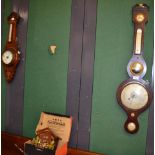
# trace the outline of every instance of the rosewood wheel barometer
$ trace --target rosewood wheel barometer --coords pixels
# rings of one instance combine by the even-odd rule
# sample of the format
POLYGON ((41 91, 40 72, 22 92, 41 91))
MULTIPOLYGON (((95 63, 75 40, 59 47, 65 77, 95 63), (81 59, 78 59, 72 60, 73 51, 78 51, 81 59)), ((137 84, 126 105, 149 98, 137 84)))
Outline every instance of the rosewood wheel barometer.
POLYGON ((17 38, 17 24, 19 20, 19 15, 17 13, 13 12, 12 12, 8 18, 9 28, 9 32, 8 37, 4 51, 2 53, 2 63, 4 68, 5 76, 7 81, 10 82, 13 80, 16 70, 16 68, 20 60, 20 53, 18 49, 17 38))
POLYGON ((122 82, 119 86, 117 90, 116 97, 117 95, 117 100, 120 106, 124 109, 128 116, 128 117, 124 125, 124 127, 127 132, 132 134, 137 132, 139 128, 138 117, 140 114, 148 108, 152 100, 153 96, 151 87, 149 84, 149 82, 142 79, 145 75, 147 70, 147 66, 143 57, 144 43, 144 27, 148 20, 148 6, 145 4, 137 4, 133 7, 132 12, 132 18, 134 25, 134 46, 132 58, 130 60, 127 66, 127 71, 130 78, 122 82))

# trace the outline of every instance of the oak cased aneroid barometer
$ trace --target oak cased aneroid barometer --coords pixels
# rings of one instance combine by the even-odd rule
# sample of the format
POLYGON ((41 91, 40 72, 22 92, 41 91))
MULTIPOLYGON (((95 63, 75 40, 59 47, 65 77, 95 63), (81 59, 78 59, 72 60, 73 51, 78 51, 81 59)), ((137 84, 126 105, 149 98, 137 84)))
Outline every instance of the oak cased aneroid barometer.
POLYGON ((20 53, 18 49, 17 38, 16 34, 17 32, 17 24, 19 20, 19 15, 17 13, 13 12, 8 17, 9 28, 9 32, 8 37, 4 51, 2 53, 2 63, 4 68, 5 76, 7 81, 10 82, 13 80, 16 70, 16 68, 20 60, 20 53))
POLYGON ((134 25, 134 44, 133 55, 129 62, 127 66, 127 71, 130 78, 129 79, 122 82, 119 86, 117 90, 116 97, 117 95, 117 100, 119 104, 126 112, 128 116, 128 117, 124 125, 125 130, 130 133, 132 134, 137 132, 139 128, 138 118, 139 114, 140 114, 148 108, 152 100, 153 96, 152 90, 150 84, 149 86, 149 82, 142 79, 145 75, 147 70, 147 66, 143 57, 144 41, 144 27, 148 20, 148 6, 145 4, 137 4, 133 7, 132 12, 132 18, 134 25))

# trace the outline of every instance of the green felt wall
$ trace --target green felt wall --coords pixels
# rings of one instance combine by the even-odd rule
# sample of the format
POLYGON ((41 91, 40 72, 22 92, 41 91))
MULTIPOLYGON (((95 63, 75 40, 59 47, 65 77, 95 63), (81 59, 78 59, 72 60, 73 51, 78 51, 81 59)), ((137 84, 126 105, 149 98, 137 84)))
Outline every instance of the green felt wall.
MULTIPOLYGON (((8 32, 9 24, 8 26, 7 19, 6 21, 8 15, 9 15, 11 8, 10 0, 4 0, 4 4, 3 19, 2 23, 1 27, 2 25, 1 41, 1 52, 2 52, 5 46, 6 40, 7 40, 8 32)), ((2 132, 5 128, 5 115, 6 107, 5 103, 6 93, 6 83, 3 70, 3 66, 0 67, 2 67, 1 70, 1 126, 2 132)))
POLYGON ((47 1, 40 0, 34 1, 30 0, 29 9, 28 34, 27 39, 27 43, 25 75, 24 112, 23 130, 24 136, 30 137, 34 136, 36 126, 39 120, 40 114, 43 111, 65 114, 66 110, 66 102, 67 80, 68 61, 69 41, 70 28, 71 8, 71 0, 45 0, 47 1), (49 51, 49 45, 57 45, 56 51, 58 52, 54 55, 51 55, 49 51))
POLYGON ((91 131, 90 150, 102 153, 109 155, 144 155, 146 146, 147 127, 148 119, 148 111, 144 112, 139 118, 140 128, 139 132, 137 134, 131 135, 125 132, 123 126, 126 119, 126 114, 120 107, 117 103, 115 96, 116 90, 119 84, 124 80, 128 78, 126 68, 128 62, 131 57, 132 52, 133 36, 133 25, 131 19, 131 9, 134 4, 139 3, 145 3, 150 6, 149 21, 146 27, 145 32, 145 43, 144 56, 148 66, 148 71, 145 79, 151 80, 152 61, 153 51, 153 0, 142 0, 144 1, 136 0, 116 0, 98 0, 97 28, 96 37, 95 63, 94 68, 94 78, 93 95, 92 112, 91 131))
MULTIPOLYGON (((93 100, 92 105, 90 150, 95 152, 104 153, 108 155, 145 155, 148 117, 148 110, 139 117, 140 129, 138 133, 134 135, 130 135, 125 132, 123 126, 126 119, 126 114, 119 106, 116 101, 115 94, 118 85, 124 80, 128 78, 126 70, 126 66, 131 56, 132 51, 133 25, 131 19, 131 9, 134 4, 141 2, 145 2, 150 6, 149 21, 145 30, 145 41, 144 56, 147 63, 148 69, 145 79, 151 80, 152 59, 153 53, 153 0, 116 0, 98 0, 96 42, 94 72, 93 100)), ((68 67, 68 59, 71 11, 71 0, 48 0, 44 1, 40 0, 30 0, 29 5, 29 13, 28 28, 27 43, 26 58, 25 75, 24 98, 24 106, 23 135, 29 137, 33 137, 35 132, 34 132, 39 119, 40 113, 43 111, 65 114, 66 110, 67 75, 68 67), (48 49, 51 44, 57 45, 56 55, 51 55, 48 49)), ((3 48, 7 37, 8 27, 6 19, 10 12, 10 0, 5 0, 4 21, 2 40, 2 50, 3 48)), ((5 107, 6 85, 2 69, 2 85, 1 89, 2 103, 1 101, 2 111, 2 130, 4 130, 5 118, 5 107)))

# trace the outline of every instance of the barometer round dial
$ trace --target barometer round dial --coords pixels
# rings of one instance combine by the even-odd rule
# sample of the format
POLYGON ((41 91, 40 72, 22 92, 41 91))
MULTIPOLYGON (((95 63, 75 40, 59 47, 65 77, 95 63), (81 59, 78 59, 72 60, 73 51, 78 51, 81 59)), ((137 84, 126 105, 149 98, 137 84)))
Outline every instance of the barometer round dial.
POLYGON ((146 109, 150 103, 152 99, 152 94, 151 89, 147 82, 146 82, 143 80, 135 80, 131 78, 132 79, 129 79, 120 84, 120 85, 117 90, 117 99, 119 103, 127 112, 136 111, 141 111, 146 109))
POLYGON ((140 84, 134 83, 133 83, 126 85, 122 90, 121 94, 120 98, 121 96, 121 101, 124 106, 128 108, 133 110, 137 110, 142 108, 147 104, 148 100, 148 93, 146 89, 140 84))
POLYGON ((4 64, 8 65, 12 63, 13 59, 13 54, 10 50, 6 50, 2 55, 2 60, 4 64))

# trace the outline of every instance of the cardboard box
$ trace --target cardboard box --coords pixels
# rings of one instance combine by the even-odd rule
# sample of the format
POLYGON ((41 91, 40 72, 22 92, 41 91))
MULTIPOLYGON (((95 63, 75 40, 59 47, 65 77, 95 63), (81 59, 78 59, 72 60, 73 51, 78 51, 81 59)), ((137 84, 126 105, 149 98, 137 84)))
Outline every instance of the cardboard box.
POLYGON ((54 114, 50 113, 42 112, 40 118, 39 122, 36 128, 36 132, 45 128, 50 128, 53 133, 60 138, 59 142, 58 142, 56 150, 43 149, 37 148, 33 145, 31 145, 31 141, 26 142, 25 145, 25 151, 26 155, 66 155, 67 153, 67 147, 69 140, 71 131, 72 121, 72 117, 70 117, 63 115, 54 114))

